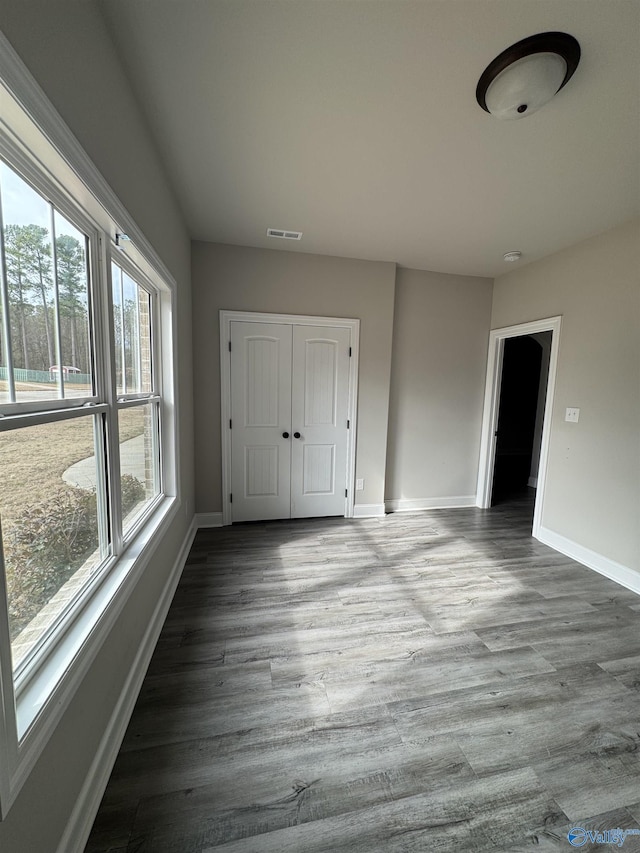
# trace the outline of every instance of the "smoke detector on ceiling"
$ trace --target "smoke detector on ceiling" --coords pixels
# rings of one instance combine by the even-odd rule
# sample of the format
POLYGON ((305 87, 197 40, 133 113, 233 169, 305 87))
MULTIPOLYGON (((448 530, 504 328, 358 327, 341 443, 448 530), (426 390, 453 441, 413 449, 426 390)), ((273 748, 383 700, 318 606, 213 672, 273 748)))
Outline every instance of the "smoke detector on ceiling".
POLYGON ((297 240, 301 240, 302 236, 302 232, 282 229, 267 228, 267 236, 277 238, 284 239, 297 240))

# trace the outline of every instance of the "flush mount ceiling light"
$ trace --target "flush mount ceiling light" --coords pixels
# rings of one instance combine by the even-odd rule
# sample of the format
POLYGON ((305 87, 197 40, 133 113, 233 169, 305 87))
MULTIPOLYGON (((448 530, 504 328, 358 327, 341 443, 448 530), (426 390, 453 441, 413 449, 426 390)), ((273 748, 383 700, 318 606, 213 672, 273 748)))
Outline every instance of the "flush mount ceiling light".
POLYGON ((568 81, 576 70, 581 54, 580 45, 573 36, 560 32, 548 32, 531 36, 512 45, 496 57, 487 67, 481 76, 476 89, 476 101, 485 111, 500 119, 516 119, 528 116, 549 101, 568 81))
POLYGON ((503 260, 506 262, 515 262, 521 259, 522 253, 519 251, 511 251, 503 254, 503 260))

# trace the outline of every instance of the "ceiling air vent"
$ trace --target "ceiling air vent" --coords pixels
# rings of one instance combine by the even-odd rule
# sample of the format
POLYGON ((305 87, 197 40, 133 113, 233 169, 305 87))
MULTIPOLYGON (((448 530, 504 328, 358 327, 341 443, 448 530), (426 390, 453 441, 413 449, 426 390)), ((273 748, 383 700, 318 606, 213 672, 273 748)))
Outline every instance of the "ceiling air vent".
POLYGON ((302 238, 302 232, 285 230, 281 229, 267 228, 267 236, 272 237, 284 239, 299 240, 302 238))

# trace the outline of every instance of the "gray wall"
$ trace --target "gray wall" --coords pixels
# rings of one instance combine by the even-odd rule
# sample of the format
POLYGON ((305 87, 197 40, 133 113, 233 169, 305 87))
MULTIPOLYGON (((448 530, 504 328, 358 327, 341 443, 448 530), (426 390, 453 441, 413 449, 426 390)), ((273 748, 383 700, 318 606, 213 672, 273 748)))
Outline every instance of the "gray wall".
POLYGON ((442 274, 401 268, 397 271, 394 325, 386 488, 385 499, 433 500, 475 495, 476 489, 481 421, 493 282, 489 279, 442 274))
POLYGON ((491 327, 496 328, 562 314, 558 371, 550 439, 549 460, 542 526, 631 569, 640 569, 640 223, 637 219, 502 277, 495 281, 491 327), (579 424, 564 422, 565 407, 580 407, 579 424))
MULTIPOLYGON (((192 512, 193 508, 192 401, 190 270, 190 245, 180 213, 164 177, 163 170, 100 17, 93 4, 60 0, 0 0, 0 26, 4 33, 178 281, 180 445, 182 490, 192 512)), ((164 533, 162 545, 69 708, 5 821, 0 824, 0 850, 10 853, 48 853, 55 850, 68 819, 154 607, 189 526, 184 511, 164 533)))
POLYGON ((194 242, 192 247, 194 384, 198 391, 195 398, 196 510, 203 513, 221 511, 220 361, 219 356, 219 309, 356 318, 361 320, 356 476, 365 479, 365 490, 356 494, 357 504, 383 504, 395 278, 395 265, 273 250, 194 242))

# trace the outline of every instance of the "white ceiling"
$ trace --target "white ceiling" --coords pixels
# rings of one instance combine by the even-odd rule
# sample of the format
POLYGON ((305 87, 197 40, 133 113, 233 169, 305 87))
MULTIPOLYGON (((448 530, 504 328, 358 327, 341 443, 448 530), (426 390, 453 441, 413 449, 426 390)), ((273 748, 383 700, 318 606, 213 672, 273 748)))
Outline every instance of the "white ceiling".
POLYGON ((396 262, 407 267, 494 277, 506 271, 502 253, 520 249, 524 264, 640 214, 640 4, 635 0, 251 0, 104 0, 100 4, 195 239, 396 262), (568 31, 580 41, 583 59, 570 83, 539 112, 516 122, 501 122, 485 114, 475 102, 475 87, 482 70, 503 49, 524 37, 548 30, 568 31), (266 238, 268 226, 304 231, 301 243, 266 238))

